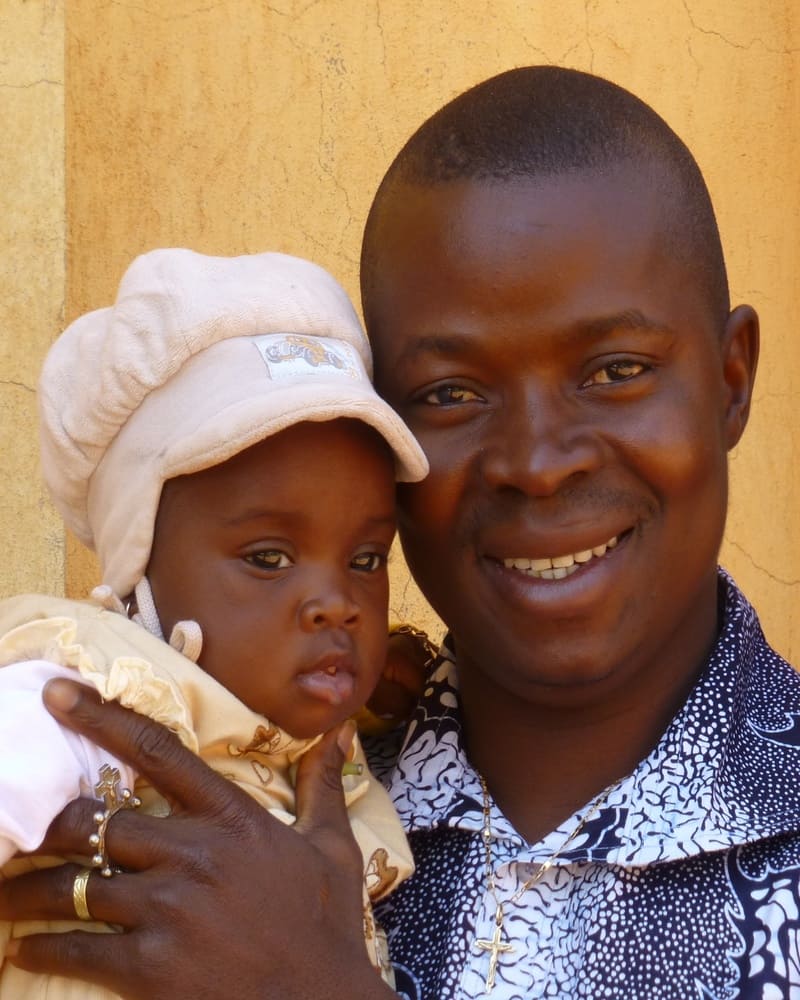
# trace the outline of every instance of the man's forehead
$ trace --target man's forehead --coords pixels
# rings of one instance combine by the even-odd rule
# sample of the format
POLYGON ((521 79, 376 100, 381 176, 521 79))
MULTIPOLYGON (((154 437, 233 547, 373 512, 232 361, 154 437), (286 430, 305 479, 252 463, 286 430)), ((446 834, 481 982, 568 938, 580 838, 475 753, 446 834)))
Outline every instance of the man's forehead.
POLYGON ((514 229, 514 220, 522 226, 519 208, 540 205, 552 216, 559 207, 564 214, 575 215, 569 210, 577 197, 585 206, 594 202, 599 206, 624 198, 629 209, 650 215, 657 206, 667 218, 676 193, 676 186, 664 169, 655 163, 622 161, 601 168, 584 168, 530 176, 524 175, 502 178, 465 177, 450 181, 428 182, 393 181, 381 195, 377 222, 395 227, 411 220, 415 224, 429 220, 434 224, 447 214, 449 227, 485 215, 491 218, 502 212, 510 229, 514 229))
POLYGON ((394 341, 401 326, 431 343, 449 331, 468 331, 491 315, 501 316, 507 324, 545 323, 566 331, 620 327, 624 315, 644 316, 639 328, 670 329, 706 325, 708 298, 701 269, 686 261, 686 248, 673 252, 681 242, 672 220, 667 185, 629 162, 612 171, 577 171, 541 177, 495 181, 462 179, 429 185, 405 184, 396 188, 376 233, 373 281, 365 285, 365 316, 377 348, 387 327, 394 341))
POLYGON ((572 245, 575 254, 607 252, 631 258, 639 251, 645 268, 655 249, 673 242, 669 200, 664 194, 664 185, 650 183, 646 176, 626 165, 613 172, 584 171, 540 177, 505 180, 462 179, 429 185, 403 183, 387 198, 373 238, 373 285, 396 288, 410 280, 418 283, 422 272, 428 284, 435 284, 436 273, 424 274, 428 263, 434 261, 455 279, 461 274, 472 282, 488 283, 528 264, 546 270, 551 253, 572 245))

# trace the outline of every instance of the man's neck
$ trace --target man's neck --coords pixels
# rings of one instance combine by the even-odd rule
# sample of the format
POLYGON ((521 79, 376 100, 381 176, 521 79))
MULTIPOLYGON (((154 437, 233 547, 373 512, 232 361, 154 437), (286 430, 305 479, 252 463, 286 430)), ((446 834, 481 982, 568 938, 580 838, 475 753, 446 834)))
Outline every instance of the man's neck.
POLYGON ((645 684, 622 686, 612 697, 577 699, 574 705, 554 705, 552 697, 536 701, 516 698, 487 679, 485 674, 468 669, 459 671, 467 749, 471 762, 485 777, 493 798, 520 834, 531 844, 541 840, 569 816, 602 793, 607 786, 629 774, 652 749, 684 702, 706 660, 704 655, 699 666, 677 678, 674 672, 655 671, 645 677, 645 684))

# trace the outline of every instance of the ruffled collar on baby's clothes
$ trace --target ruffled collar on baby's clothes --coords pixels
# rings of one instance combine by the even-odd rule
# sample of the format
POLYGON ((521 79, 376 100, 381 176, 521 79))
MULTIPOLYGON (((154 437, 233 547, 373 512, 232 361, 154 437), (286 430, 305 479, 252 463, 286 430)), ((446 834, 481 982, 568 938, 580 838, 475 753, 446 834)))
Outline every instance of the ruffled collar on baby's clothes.
MULTIPOLYGON (((257 789, 268 789, 272 811, 276 797, 290 819, 294 812, 294 770, 297 760, 320 739, 296 739, 247 706, 189 659, 122 615, 91 603, 38 595, 25 595, 0 602, 0 666, 28 659, 43 659, 74 669, 107 700, 114 700, 167 726, 189 748, 225 774, 257 789)), ((343 779, 348 806, 366 792, 366 780, 354 774, 343 779)), ((363 753, 357 748, 357 760, 363 763, 363 753)))

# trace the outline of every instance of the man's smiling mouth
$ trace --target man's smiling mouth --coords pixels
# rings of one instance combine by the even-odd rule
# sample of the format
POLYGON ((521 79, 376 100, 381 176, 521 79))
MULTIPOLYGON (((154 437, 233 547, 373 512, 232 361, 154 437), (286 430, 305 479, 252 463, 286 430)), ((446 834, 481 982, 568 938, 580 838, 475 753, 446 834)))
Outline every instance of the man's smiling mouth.
POLYGON ((620 536, 614 536, 607 541, 593 548, 554 557, 530 558, 523 557, 505 558, 501 561, 506 568, 516 570, 534 578, 548 580, 557 580, 566 578, 575 572, 583 565, 603 556, 617 545, 620 536))

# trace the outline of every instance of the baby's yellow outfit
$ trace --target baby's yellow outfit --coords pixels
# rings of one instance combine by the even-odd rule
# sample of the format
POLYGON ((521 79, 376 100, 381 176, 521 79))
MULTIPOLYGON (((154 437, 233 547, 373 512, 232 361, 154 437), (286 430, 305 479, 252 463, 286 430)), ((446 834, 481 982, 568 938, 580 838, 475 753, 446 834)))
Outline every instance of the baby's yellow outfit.
MULTIPOLYGON (((236 783, 282 821, 291 825, 295 818, 294 769, 297 761, 317 740, 296 740, 251 710, 194 663, 122 615, 91 604, 36 595, 27 595, 0 602, 0 667, 23 661, 44 661, 75 670, 106 699, 115 700, 168 726, 210 766, 236 783)), ((369 774, 361 747, 357 744, 355 761, 364 765, 364 775, 342 778, 350 822, 364 859, 364 921, 366 946, 374 964, 391 983, 385 939, 372 918, 371 902, 387 894, 413 871, 411 852, 391 802, 382 786, 369 774)), ((25 973, 6 963, 0 970, 0 1000, 106 1000, 116 994, 77 981, 25 973)), ((42 922, 0 923, 0 950, 9 938, 52 929, 77 929, 110 932, 108 925, 77 921, 55 924, 42 922)), ((170 811, 166 801, 141 778, 134 787, 147 812, 164 815, 170 811)), ((49 862, 53 859, 16 858, 0 869, 7 876, 49 862)), ((30 755, 37 755, 36 733, 30 733, 30 755)), ((269 670, 269 654, 265 652, 264 668, 269 670)), ((4 704, 0 699, 0 729, 4 704)), ((0 786, 0 802, 6 793, 0 786)))

